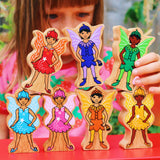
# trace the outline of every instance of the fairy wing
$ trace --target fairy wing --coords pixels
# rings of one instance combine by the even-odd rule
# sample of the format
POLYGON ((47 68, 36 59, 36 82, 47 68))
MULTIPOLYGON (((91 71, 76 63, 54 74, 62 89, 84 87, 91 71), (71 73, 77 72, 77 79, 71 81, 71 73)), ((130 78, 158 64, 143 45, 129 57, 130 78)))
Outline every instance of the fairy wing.
POLYGON ((151 40, 152 42, 154 38, 153 37, 147 38, 136 46, 138 47, 140 51, 140 55, 141 57, 147 52, 147 48, 151 42, 151 40))
POLYGON ((120 29, 120 34, 121 32, 120 37, 119 50, 121 52, 125 46, 129 44, 129 40, 127 35, 125 31, 121 28, 120 29))
POLYGON ((132 94, 127 93, 123 93, 123 94, 125 97, 125 101, 124 105, 125 107, 128 111, 127 115, 125 117, 125 122, 128 122, 130 118, 132 115, 132 108, 135 104, 136 106, 136 102, 132 94))
POLYGON ((88 109, 92 104, 88 97, 82 92, 80 91, 78 91, 78 94, 82 105, 81 106, 82 112, 83 110, 84 115, 86 115, 88 109))
POLYGON ((104 27, 104 25, 100 25, 97 29, 96 27, 96 30, 95 30, 90 38, 90 40, 92 40, 95 44, 99 51, 101 49, 100 46, 101 48, 102 39, 101 38, 102 30, 104 27))
MULTIPOLYGON (((68 42, 68 39, 63 39, 65 38, 61 39, 60 39, 56 45, 55 44, 54 48, 59 58, 65 51, 67 42, 68 42)), ((55 69, 56 71, 60 70, 61 66, 62 66, 62 63, 60 59, 56 65, 55 63, 55 69)), ((56 60, 54 56, 52 59, 52 60, 54 64, 55 59, 56 60)))
MULTIPOLYGON (((152 106, 153 108, 154 102, 153 94, 147 94, 145 98, 142 103, 151 111, 152 106)), ((154 117, 152 113, 151 114, 151 115, 149 119, 148 120, 149 123, 152 124, 154 120, 154 117)), ((145 111, 144 114, 145 118, 147 115, 147 114, 145 111)))
MULTIPOLYGON (((48 116, 46 118, 44 123, 45 123, 46 126, 50 121, 52 118, 52 109, 56 106, 52 101, 51 97, 47 96, 43 96, 43 97, 45 100, 45 102, 44 107, 47 112, 48 112, 48 116)), ((75 99, 76 95, 72 95, 68 97, 67 102, 63 105, 68 109, 69 109, 70 112, 72 112, 72 110, 73 110, 75 106, 74 101, 74 97, 75 99)), ((75 120, 76 119, 72 118, 69 123, 72 125, 76 124, 75 123, 75 120)), ((65 118, 68 119, 68 115, 66 114, 65 113, 65 118)))
POLYGON ((9 96, 7 96, 7 98, 9 102, 7 107, 9 112, 13 115, 12 116, 8 121, 8 125, 9 127, 13 124, 16 119, 16 111, 19 107, 16 102, 16 101, 13 97, 9 96))
POLYGON ((36 31, 33 31, 34 38, 33 38, 31 43, 33 48, 35 49, 32 51, 33 53, 31 57, 30 58, 31 63, 33 61, 39 56, 41 48, 46 45, 45 44, 43 33, 38 30, 34 30, 36 31))
MULTIPOLYGON (((78 45, 81 41, 81 38, 73 31, 69 29, 66 29, 68 32, 72 41, 71 42, 72 47, 75 53, 76 53, 78 45)), ((81 53, 80 52, 80 54, 81 54, 81 53)))
POLYGON ((112 107, 112 103, 115 93, 115 91, 113 91, 108 94, 106 95, 108 96, 105 96, 103 101, 102 104, 105 108, 107 112, 108 115, 110 115, 110 114, 112 110, 111 111, 112 107))
MULTIPOLYGON (((27 107, 33 111, 35 113, 37 113, 38 109, 39 111, 39 106, 38 99, 41 97, 39 96, 34 96, 31 100, 31 102, 27 107)), ((37 118, 33 124, 34 126, 38 127, 40 123, 39 119, 37 118)), ((33 117, 29 114, 29 120, 32 121, 33 117)))

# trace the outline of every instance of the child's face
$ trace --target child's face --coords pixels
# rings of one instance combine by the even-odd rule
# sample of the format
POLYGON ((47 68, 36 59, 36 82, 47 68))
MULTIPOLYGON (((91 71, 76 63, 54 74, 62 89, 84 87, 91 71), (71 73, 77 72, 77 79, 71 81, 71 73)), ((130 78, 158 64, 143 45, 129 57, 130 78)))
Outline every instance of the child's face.
POLYGON ((96 95, 92 96, 94 97, 91 97, 92 102, 96 103, 94 104, 99 104, 102 100, 103 97, 100 97, 96 95))
POLYGON ((85 40, 86 40, 90 37, 91 33, 92 32, 81 31, 83 32, 79 33, 80 37, 81 37, 85 40))
POLYGON ((134 36, 130 36, 129 41, 130 39, 131 44, 136 45, 140 42, 140 39, 136 39, 138 38, 134 36))
POLYGON ((26 105, 28 102, 29 101, 28 98, 21 98, 18 100, 21 105, 26 105))
POLYGON ((51 37, 47 37, 46 40, 48 44, 52 45, 57 41, 55 39, 51 37))
POLYGON ((65 99, 62 97, 58 97, 54 99, 57 104, 62 104, 63 103, 65 99))
MULTIPOLYGON (((66 27, 74 28, 82 22, 89 22, 87 23, 91 24, 93 20, 94 10, 94 3, 93 5, 89 5, 80 7, 81 6, 73 7, 68 7, 56 8, 50 9, 49 5, 46 3, 45 7, 45 11, 49 18, 49 25, 51 26, 46 26, 46 29, 50 27, 52 27, 57 28, 60 32, 60 36, 64 36, 62 30, 66 27)), ((63 55, 63 57, 66 56, 70 56, 71 54, 72 53, 70 48, 68 47, 66 51, 63 55)))
POLYGON ((139 102, 143 102, 141 101, 145 98, 144 97, 143 95, 137 95, 139 96, 135 96, 136 101, 139 102))

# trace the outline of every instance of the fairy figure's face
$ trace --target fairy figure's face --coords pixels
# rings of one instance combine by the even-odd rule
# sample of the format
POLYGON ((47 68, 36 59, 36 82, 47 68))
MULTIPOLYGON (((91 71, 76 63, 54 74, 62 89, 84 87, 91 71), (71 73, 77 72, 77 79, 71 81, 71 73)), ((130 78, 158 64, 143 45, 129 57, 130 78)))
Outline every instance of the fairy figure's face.
POLYGON ((141 103, 144 98, 144 96, 142 95, 138 95, 134 97, 137 102, 140 103, 141 103))
POLYGON ((135 36, 130 36, 129 39, 131 44, 133 45, 137 45, 140 41, 140 39, 139 39, 135 36))
POLYGON ((46 40, 49 45, 53 45, 56 41, 57 40, 51 37, 47 37, 46 40))
POLYGON ((27 98, 21 98, 18 100, 21 105, 26 105, 28 103, 29 99, 27 98))
POLYGON ((95 96, 91 96, 91 101, 96 104, 102 103, 101 102, 103 98, 102 96, 94 95, 95 96))
POLYGON ((81 39, 86 40, 90 38, 91 34, 91 32, 82 31, 80 34, 79 32, 79 34, 81 38, 81 39))
POLYGON ((62 104, 64 102, 65 98, 63 97, 57 97, 54 99, 57 104, 62 104))

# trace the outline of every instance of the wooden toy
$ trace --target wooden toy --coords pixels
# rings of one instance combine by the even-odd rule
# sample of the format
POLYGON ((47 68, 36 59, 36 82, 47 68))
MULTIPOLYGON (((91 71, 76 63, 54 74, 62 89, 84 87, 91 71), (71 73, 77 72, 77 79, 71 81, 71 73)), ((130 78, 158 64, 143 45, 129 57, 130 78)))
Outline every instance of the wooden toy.
POLYGON ((29 78, 22 84, 23 88, 28 88, 36 92, 46 93, 51 94, 50 77, 50 75, 60 70, 62 66, 62 64, 61 55, 65 52, 66 48, 66 45, 68 41, 68 38, 62 38, 59 36, 60 34, 58 30, 54 28, 48 28, 43 34, 41 31, 37 30, 33 31, 34 37, 31 43, 33 48, 33 50, 27 57, 27 62, 28 64, 31 68, 31 74, 29 78))
POLYGON ((125 98, 124 102, 123 103, 123 108, 119 116, 119 120, 125 127, 125 133, 124 138, 120 141, 119 145, 125 149, 142 148, 147 148, 152 147, 152 143, 148 138, 147 133, 147 129, 152 125, 154 120, 154 116, 151 110, 152 106, 153 108, 154 102, 153 95, 151 94, 146 94, 144 89, 140 87, 134 90, 134 93, 123 93, 123 95, 125 98))
POLYGON ((88 23, 84 22, 80 24, 75 28, 74 29, 68 28, 66 28, 64 32, 65 32, 65 34, 71 38, 71 48, 73 52, 73 55, 75 59, 78 63, 77 65, 78 71, 78 75, 77 79, 75 83, 76 86, 81 88, 82 87, 89 87, 101 84, 102 82, 102 80, 99 74, 100 68, 102 67, 103 63, 103 62, 100 57, 101 50, 102 46, 102 36, 104 28, 104 25, 90 26, 88 23))
POLYGON ((108 150, 110 146, 109 145, 106 139, 107 136, 110 131, 111 133, 112 128, 110 124, 109 123, 109 119, 111 115, 113 107, 112 106, 112 101, 114 100, 116 93, 116 91, 105 91, 101 88, 99 87, 95 87, 88 91, 77 90, 78 96, 80 100, 81 104, 81 109, 84 117, 87 123, 87 127, 85 136, 81 144, 84 150, 108 150))
POLYGON ((71 112, 74 108, 75 107, 74 100, 76 96, 77 95, 73 94, 67 95, 63 89, 62 88, 58 88, 54 90, 54 94, 50 96, 44 95, 43 97, 45 101, 44 105, 44 109, 45 109, 47 114, 45 117, 44 123, 49 130, 50 132, 49 139, 45 142, 44 146, 44 150, 49 152, 50 151, 72 151, 74 150, 74 146, 70 141, 68 133, 69 131, 72 127, 71 125, 73 120, 73 116, 71 112))
POLYGON ((121 26, 114 26, 113 29, 114 42, 112 47, 113 49, 114 64, 113 69, 111 75, 106 81, 107 84, 120 89, 128 91, 132 91, 133 87, 132 82, 133 80, 132 71, 134 68, 134 62, 148 52, 147 51, 148 47, 152 44, 155 39, 154 37, 145 36, 140 28, 135 28, 127 29, 121 26))
POLYGON ((13 133, 14 131, 14 137, 13 141, 9 144, 8 148, 8 152, 11 153, 31 152, 38 152, 39 150, 38 146, 33 142, 33 138, 32 136, 33 132, 37 129, 40 123, 39 119, 38 119, 36 114, 39 109, 39 105, 38 101, 40 97, 41 96, 32 96, 27 92, 29 91, 21 90, 21 89, 16 91, 15 95, 7 94, 6 93, 7 104, 7 108, 9 112, 9 116, 7 118, 7 124, 9 128, 13 133))

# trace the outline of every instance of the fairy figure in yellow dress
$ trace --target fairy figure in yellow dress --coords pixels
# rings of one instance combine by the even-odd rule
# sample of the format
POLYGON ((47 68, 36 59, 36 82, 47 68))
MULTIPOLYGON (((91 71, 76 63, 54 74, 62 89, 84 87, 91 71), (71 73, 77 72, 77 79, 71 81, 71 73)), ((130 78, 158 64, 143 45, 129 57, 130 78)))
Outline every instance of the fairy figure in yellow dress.
POLYGON ((126 100, 125 105, 129 112, 125 118, 125 121, 129 126, 132 130, 132 133, 130 143, 127 144, 126 147, 127 148, 133 147, 133 143, 135 139, 136 135, 136 132, 139 131, 142 133, 143 140, 146 147, 150 147, 153 145, 148 141, 147 134, 147 130, 152 124, 154 119, 152 114, 151 111, 151 107, 152 107, 154 102, 153 99, 153 95, 151 94, 146 95, 145 92, 145 90, 143 88, 139 87, 140 88, 136 89, 133 95, 133 97, 131 97, 131 94, 125 93, 126 100))
POLYGON ((115 94, 115 91, 111 91, 110 93, 104 93, 102 89, 95 87, 97 88, 94 88, 90 91, 85 91, 79 90, 78 93, 80 100, 82 105, 81 106, 83 114, 88 125, 88 131, 83 141, 82 142, 82 146, 84 150, 96 150, 109 149, 109 145, 106 139, 107 134, 111 131, 111 127, 109 123, 108 123, 110 116, 112 112, 112 102, 114 98, 115 94))

